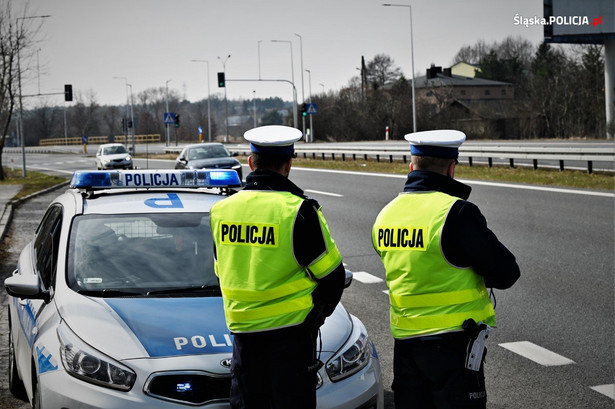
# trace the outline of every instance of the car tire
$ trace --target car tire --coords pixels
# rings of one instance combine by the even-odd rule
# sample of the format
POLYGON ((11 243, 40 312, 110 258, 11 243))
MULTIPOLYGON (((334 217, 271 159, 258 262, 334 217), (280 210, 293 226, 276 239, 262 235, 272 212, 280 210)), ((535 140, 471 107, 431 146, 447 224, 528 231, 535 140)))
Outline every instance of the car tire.
POLYGON ((9 390, 14 397, 27 402, 27 394, 23 383, 19 376, 16 364, 14 347, 12 334, 12 330, 10 328, 9 333, 9 357, 8 368, 9 386, 9 390))

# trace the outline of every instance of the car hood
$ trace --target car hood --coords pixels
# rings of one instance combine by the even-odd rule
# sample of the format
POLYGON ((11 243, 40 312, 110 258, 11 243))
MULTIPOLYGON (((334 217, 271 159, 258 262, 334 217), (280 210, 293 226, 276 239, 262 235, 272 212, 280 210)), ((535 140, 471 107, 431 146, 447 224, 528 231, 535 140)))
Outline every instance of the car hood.
POLYGON ((221 158, 214 158, 193 160, 189 161, 187 167, 196 169, 209 168, 215 168, 219 167, 221 168, 235 166, 240 164, 238 160, 234 158, 228 157, 223 157, 221 158))
MULTIPOLYGON (((85 342, 104 353, 117 359, 130 359, 151 357, 155 358, 188 355, 206 355, 232 352, 232 337, 225 323, 222 297, 170 298, 102 298, 78 297, 82 299, 59 306, 61 315, 71 329, 85 342)), ((340 304, 321 328, 322 342, 322 351, 334 352, 338 350, 348 338, 352 330, 352 322, 348 313, 340 304)))
POLYGON ((130 155, 127 153, 121 153, 119 154, 103 155, 102 154, 101 159, 109 160, 113 160, 124 159, 128 157, 130 155))

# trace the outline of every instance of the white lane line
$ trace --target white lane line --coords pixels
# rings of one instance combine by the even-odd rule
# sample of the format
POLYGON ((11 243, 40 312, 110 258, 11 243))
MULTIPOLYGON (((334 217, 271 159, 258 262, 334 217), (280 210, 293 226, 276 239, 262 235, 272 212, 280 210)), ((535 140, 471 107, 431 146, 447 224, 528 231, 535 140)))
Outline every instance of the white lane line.
MULTIPOLYGON (((495 187, 499 187, 519 189, 545 191, 550 192, 574 194, 607 197, 615 197, 615 193, 588 191, 580 189, 553 188, 520 184, 515 184, 491 182, 459 179, 462 183, 495 187)), ((308 171, 330 173, 334 173, 354 175, 359 175, 363 177, 369 176, 390 178, 407 179, 407 175, 388 174, 350 171, 344 171, 324 169, 303 168, 299 167, 293 167, 294 170, 308 171)))
POLYGON ((601 192, 578 190, 559 188, 554 188, 537 186, 509 184, 505 183, 487 182, 480 181, 459 179, 460 182, 468 184, 483 185, 493 187, 500 187, 520 189, 531 190, 535 190, 548 192, 565 193, 574 194, 595 196, 610 197, 615 197, 615 193, 601 192))
POLYGON ((305 189, 305 192, 309 192, 311 193, 324 195, 336 197, 343 197, 343 195, 335 193, 319 191, 315 190, 305 189))
POLYGON ((562 365, 573 364, 574 361, 537 345, 528 341, 521 341, 519 342, 512 342, 499 344, 500 346, 520 355, 537 363, 544 366, 558 366, 562 365))
POLYGON ((357 279, 356 280, 365 284, 371 284, 383 282, 384 281, 380 278, 366 272, 360 271, 356 272, 353 272, 353 279, 357 279))
POLYGON ((56 172, 69 174, 73 174, 74 172, 75 171, 70 171, 62 170, 54 168, 49 168, 38 166, 28 166, 28 167, 33 169, 51 171, 56 172))
POLYGON ((606 385, 600 385, 591 387, 589 388, 604 395, 614 400, 615 400, 615 384, 604 384, 606 385))

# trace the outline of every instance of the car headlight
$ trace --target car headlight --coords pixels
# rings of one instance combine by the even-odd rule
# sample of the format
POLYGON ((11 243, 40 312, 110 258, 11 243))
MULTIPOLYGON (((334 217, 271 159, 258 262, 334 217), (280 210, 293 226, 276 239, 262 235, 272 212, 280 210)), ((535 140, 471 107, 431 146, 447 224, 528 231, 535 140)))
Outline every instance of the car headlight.
POLYGON ((241 164, 236 165, 232 166, 233 171, 234 170, 241 169, 241 164))
POLYGON ((123 391, 127 391, 131 389, 136 379, 136 375, 134 371, 96 350, 83 341, 63 322, 59 326, 57 332, 61 344, 60 349, 61 359, 64 367, 69 374, 77 378, 90 383, 123 391))
POLYGON ((126 161, 131 161, 132 159, 133 158, 129 155, 128 154, 125 158, 126 161))
POLYGON ((370 359, 372 352, 372 344, 366 332, 365 328, 361 328, 357 338, 354 342, 350 342, 345 345, 340 352, 330 359, 325 366, 327 374, 333 382, 339 381, 352 375, 359 371, 367 365, 370 359))
POLYGON ((110 162, 110 159, 105 158, 101 158, 101 162, 104 164, 106 164, 110 162))

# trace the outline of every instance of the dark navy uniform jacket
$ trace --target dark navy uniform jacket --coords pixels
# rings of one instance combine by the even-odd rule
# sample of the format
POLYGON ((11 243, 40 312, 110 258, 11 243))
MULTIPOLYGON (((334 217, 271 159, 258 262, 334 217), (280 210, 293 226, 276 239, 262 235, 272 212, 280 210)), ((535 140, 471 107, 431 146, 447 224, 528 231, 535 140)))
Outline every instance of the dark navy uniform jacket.
POLYGON ((501 289, 506 289, 512 286, 520 276, 520 270, 514 255, 505 247, 487 226, 487 222, 477 206, 467 200, 471 191, 471 187, 449 177, 433 172, 421 170, 416 170, 409 173, 403 192, 439 191, 463 199, 456 201, 450 210, 443 227, 441 243, 443 253, 448 262, 457 267, 472 267, 477 274, 481 275, 484 279, 486 287, 501 289))

